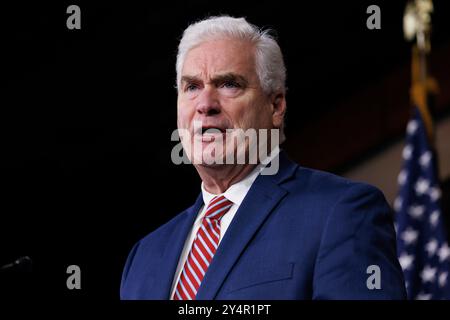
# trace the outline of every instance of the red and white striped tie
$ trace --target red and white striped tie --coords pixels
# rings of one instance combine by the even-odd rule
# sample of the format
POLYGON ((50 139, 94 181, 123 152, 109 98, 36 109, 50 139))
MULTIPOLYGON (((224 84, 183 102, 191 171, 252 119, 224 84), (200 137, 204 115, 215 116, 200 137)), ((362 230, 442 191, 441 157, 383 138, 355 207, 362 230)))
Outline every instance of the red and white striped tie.
POLYGON ((233 204, 232 202, 227 199, 222 195, 214 198, 209 204, 207 210, 192 246, 187 259, 185 263, 178 282, 173 299, 176 300, 194 300, 203 278, 218 247, 220 235, 220 219, 226 214, 233 204))

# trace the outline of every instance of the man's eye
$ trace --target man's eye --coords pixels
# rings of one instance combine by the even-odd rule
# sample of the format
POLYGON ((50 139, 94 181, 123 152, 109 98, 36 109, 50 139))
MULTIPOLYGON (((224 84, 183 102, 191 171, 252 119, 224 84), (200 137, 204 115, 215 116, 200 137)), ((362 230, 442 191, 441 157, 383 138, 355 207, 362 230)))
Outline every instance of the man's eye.
POLYGON ((199 88, 198 87, 198 86, 194 84, 190 84, 185 87, 185 91, 193 91, 199 88))
POLYGON ((228 81, 223 83, 222 87, 227 88, 238 88, 242 87, 236 82, 232 81, 228 81))

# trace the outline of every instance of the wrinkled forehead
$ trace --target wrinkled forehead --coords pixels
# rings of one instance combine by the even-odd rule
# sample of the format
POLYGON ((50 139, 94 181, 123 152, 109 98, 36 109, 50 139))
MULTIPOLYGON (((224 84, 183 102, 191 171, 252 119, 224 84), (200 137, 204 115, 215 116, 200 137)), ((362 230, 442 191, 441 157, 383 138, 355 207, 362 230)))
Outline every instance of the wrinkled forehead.
POLYGON ((255 60, 254 47, 251 43, 240 40, 230 39, 221 39, 217 40, 212 40, 204 42, 188 51, 186 55, 182 70, 182 76, 193 76, 208 79, 220 74, 232 73, 241 75, 250 80, 256 80, 256 65, 255 60))

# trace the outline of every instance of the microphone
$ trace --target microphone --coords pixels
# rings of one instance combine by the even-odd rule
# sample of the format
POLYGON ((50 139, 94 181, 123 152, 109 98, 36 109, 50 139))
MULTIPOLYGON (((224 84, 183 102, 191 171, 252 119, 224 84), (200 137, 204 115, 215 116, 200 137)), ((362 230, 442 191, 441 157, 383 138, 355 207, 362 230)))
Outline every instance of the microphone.
POLYGON ((22 271, 29 272, 32 270, 32 261, 30 257, 28 256, 22 256, 15 260, 14 262, 6 264, 0 267, 0 272, 3 272, 11 270, 18 270, 22 271))

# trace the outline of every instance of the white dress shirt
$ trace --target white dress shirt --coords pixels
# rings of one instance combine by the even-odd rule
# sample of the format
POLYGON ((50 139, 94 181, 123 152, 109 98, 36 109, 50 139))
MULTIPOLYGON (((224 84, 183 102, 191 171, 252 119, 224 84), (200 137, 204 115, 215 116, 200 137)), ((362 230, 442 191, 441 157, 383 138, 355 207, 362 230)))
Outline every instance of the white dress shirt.
MULTIPOLYGON (((227 199, 234 203, 233 204, 227 213, 222 218, 220 224, 221 225, 220 232, 219 245, 238 209, 257 177, 266 166, 266 165, 260 163, 255 167, 253 171, 242 180, 229 187, 223 194, 227 199)), ((173 299, 177 283, 178 283, 182 270, 198 231, 201 226, 203 218, 206 213, 206 209, 211 200, 218 195, 212 194, 206 191, 202 181, 201 188, 204 205, 199 212, 192 228, 187 238, 178 263, 171 289, 171 299, 173 299)), ((267 163, 269 163, 279 152, 278 148, 272 152, 267 163)))

